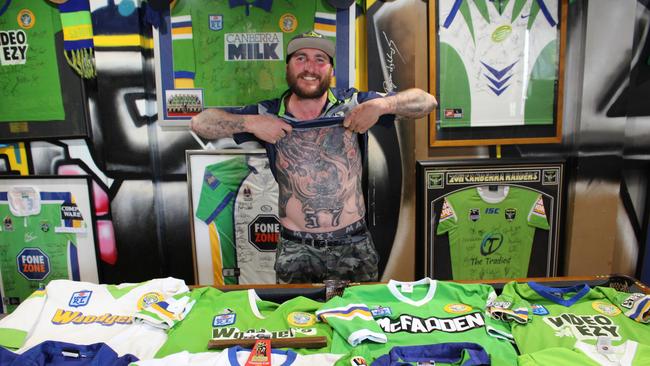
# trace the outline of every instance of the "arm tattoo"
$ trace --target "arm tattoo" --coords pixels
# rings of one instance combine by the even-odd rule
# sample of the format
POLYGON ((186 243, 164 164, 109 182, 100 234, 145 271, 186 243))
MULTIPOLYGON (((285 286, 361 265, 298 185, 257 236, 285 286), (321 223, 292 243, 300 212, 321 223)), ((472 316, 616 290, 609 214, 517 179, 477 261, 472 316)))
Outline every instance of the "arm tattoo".
POLYGON ((201 118, 201 135, 208 138, 214 138, 212 139, 227 137, 232 137, 234 133, 243 132, 245 131, 244 122, 244 116, 242 115, 232 114, 219 109, 209 109, 200 114, 198 118, 201 118))
POLYGON ((419 89, 408 89, 395 95, 385 98, 391 105, 391 109, 395 111, 394 114, 410 118, 420 118, 425 116, 433 110, 437 104, 434 97, 419 89))
POLYGON ((277 144, 278 154, 278 172, 284 172, 278 175, 280 188, 280 211, 286 214, 284 210, 289 199, 293 197, 300 203, 306 228, 319 228, 323 223, 319 221, 324 217, 330 217, 329 226, 337 227, 346 202, 353 197, 356 209, 362 217, 365 212, 361 188, 361 159, 357 136, 340 126, 312 129, 295 129, 277 144))

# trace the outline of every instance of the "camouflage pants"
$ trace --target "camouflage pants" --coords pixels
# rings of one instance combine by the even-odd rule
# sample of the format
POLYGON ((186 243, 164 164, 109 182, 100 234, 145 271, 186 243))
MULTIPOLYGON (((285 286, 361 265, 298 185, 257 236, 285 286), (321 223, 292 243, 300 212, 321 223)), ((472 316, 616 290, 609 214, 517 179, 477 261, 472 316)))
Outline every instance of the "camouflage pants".
POLYGON ((353 282, 372 282, 378 280, 378 263, 379 257, 369 232, 363 233, 345 237, 329 243, 321 243, 310 241, 290 239, 281 236, 277 248, 275 265, 277 283, 320 283, 327 279, 336 279, 349 280, 353 282))

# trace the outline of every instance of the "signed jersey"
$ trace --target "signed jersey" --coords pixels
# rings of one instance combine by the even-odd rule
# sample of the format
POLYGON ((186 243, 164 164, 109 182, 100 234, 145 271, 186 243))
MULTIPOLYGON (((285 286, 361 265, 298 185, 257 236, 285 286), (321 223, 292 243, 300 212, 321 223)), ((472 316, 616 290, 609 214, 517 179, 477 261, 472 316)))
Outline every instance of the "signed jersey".
POLYGON ((607 338, 613 346, 618 346, 630 340, 650 346, 650 329, 648 325, 650 308, 650 299, 648 295, 624 293, 611 288, 603 287, 591 288, 585 284, 564 288, 547 287, 534 282, 524 283, 510 282, 505 286, 501 295, 487 308, 493 316, 509 322, 514 337, 521 354, 533 353, 552 347, 573 348, 577 341, 592 345, 596 344, 599 337, 607 338))
POLYGON ((476 279, 519 278, 527 276, 532 246, 536 228, 548 230, 549 227, 541 194, 535 191, 514 186, 500 186, 498 192, 492 192, 485 186, 469 188, 448 195, 444 201, 436 231, 438 235, 448 233, 449 237, 453 279, 476 279))
POLYGON ((80 274, 76 234, 86 233, 86 224, 70 192, 39 192, 36 188, 27 186, 15 186, 8 191, 0 193, 0 218, 2 222, 0 229, 0 267, 3 302, 5 312, 11 312, 34 291, 42 288, 52 279, 63 279, 80 280, 80 274))
POLYGON ((65 116, 63 106, 54 36, 61 28, 58 12, 54 6, 45 1, 32 1, 0 0, 0 122, 63 120, 65 116))
POLYGON ((389 353, 393 347, 444 343, 471 342, 480 345, 490 356, 494 365, 516 365, 516 353, 511 343, 511 337, 507 327, 486 315, 485 310, 486 305, 497 296, 491 286, 480 284, 460 284, 432 280, 427 278, 415 282, 400 282, 392 280, 387 284, 353 286, 346 289, 342 297, 337 296, 329 300, 317 313, 320 319, 327 321, 335 330, 331 353, 348 353, 352 347, 364 346, 368 349, 361 353, 367 355, 366 362, 389 353))
POLYGON ((0 320, 0 346, 22 353, 44 341, 54 339, 58 341, 79 344, 105 343, 120 355, 131 354, 141 359, 152 357, 166 339, 165 331, 146 324, 136 324, 133 320, 136 312, 171 296, 189 291, 183 280, 171 278, 162 278, 140 283, 126 283, 118 285, 98 285, 93 283, 64 280, 53 280, 42 290, 36 291, 11 314, 0 320))
POLYGON ((555 111, 554 100, 558 70, 559 34, 558 0, 493 1, 443 0, 438 2, 440 81, 440 114, 441 127, 470 127, 526 125, 547 125, 553 123, 555 111))
POLYGON ((336 18, 335 9, 329 6, 325 0, 258 0, 254 1, 234 0, 195 0, 178 2, 171 12, 171 22, 174 76, 176 89, 189 88, 203 88, 205 106, 233 106, 249 104, 279 94, 286 89, 285 72, 285 58, 286 46, 292 37, 313 29, 331 38, 336 36, 336 18))

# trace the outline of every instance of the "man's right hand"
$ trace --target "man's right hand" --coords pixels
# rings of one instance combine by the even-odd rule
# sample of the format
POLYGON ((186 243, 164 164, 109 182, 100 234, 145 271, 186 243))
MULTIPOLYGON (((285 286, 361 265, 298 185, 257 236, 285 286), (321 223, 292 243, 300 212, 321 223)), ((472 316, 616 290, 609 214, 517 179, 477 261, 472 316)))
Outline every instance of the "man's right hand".
POLYGON ((292 131, 292 126, 281 119, 277 117, 269 115, 246 115, 245 118, 244 124, 246 132, 252 133, 259 139, 269 143, 274 144, 292 131))

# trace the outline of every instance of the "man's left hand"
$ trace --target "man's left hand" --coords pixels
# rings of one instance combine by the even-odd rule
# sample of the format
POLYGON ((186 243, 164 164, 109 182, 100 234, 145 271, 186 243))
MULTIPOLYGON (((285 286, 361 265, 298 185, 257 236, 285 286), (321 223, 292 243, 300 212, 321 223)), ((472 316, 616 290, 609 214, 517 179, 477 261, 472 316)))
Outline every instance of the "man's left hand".
POLYGON ((358 105, 351 110, 346 116, 343 123, 344 127, 353 132, 364 133, 374 125, 383 114, 386 114, 386 112, 389 107, 388 103, 382 98, 377 98, 358 105))

